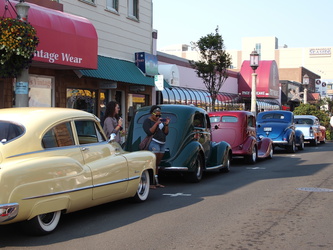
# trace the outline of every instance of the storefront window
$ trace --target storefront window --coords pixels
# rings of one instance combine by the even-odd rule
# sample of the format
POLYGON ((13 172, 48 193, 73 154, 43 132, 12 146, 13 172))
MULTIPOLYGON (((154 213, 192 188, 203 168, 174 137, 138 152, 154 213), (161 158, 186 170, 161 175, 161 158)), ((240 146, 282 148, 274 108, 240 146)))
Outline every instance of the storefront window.
POLYGON ((136 111, 142 107, 147 106, 148 104, 148 99, 146 95, 140 94, 128 94, 127 103, 128 108, 129 106, 128 115, 128 122, 130 122, 136 111))
POLYGON ((53 92, 54 78, 52 77, 42 76, 38 76, 30 75, 29 78, 29 107, 49 107, 54 106, 53 103, 53 92))
POLYGON ((72 89, 68 88, 67 91, 67 108, 72 108, 86 111, 90 113, 96 114, 96 91, 92 90, 84 89, 72 89))

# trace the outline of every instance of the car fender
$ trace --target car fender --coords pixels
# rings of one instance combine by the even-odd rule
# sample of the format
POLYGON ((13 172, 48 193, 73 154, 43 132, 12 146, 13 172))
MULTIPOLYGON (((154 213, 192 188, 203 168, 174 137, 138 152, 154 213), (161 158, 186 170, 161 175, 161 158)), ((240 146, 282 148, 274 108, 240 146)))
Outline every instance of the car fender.
POLYGON ((251 136, 249 136, 249 138, 248 136, 243 144, 243 149, 247 149, 248 153, 251 154, 252 154, 252 147, 254 147, 257 143, 257 139, 255 137, 251 136))
POLYGON ((283 136, 283 138, 286 138, 288 142, 288 144, 291 144, 293 138, 295 134, 294 130, 293 130, 289 128, 289 129, 286 130, 283 136))
POLYGON ((232 150, 230 144, 224 141, 222 141, 217 143, 213 142, 212 143, 212 149, 211 154, 209 160, 207 164, 207 168, 212 167, 223 164, 226 157, 231 157, 232 153, 232 150))
MULTIPOLYGON (((1 203, 19 203, 19 209, 18 220, 24 220, 32 216, 32 208, 39 202, 50 200, 59 196, 59 194, 68 193, 69 197, 73 194, 83 199, 91 200, 92 194, 91 195, 92 179, 90 169, 81 165, 79 162, 71 158, 62 156, 57 156, 53 157, 43 158, 34 157, 27 160, 22 160, 11 161, 2 166, 1 179, 2 188, 0 197, 1 203), (82 195, 82 192, 86 192, 84 199, 82 195), (15 168, 8 166, 14 164, 15 168), (78 192, 75 191, 82 190, 78 192)), ((62 210, 66 206, 60 206, 62 210)), ((41 211, 40 208, 35 211, 41 211)))
POLYGON ((203 149, 201 144, 197 141, 193 141, 187 144, 186 144, 184 148, 173 158, 167 161, 167 163, 163 165, 170 165, 173 167, 187 167, 189 172, 190 171, 194 171, 193 167, 196 159, 199 153, 202 152, 203 154, 203 149))
POLYGON ((301 137, 304 137, 303 132, 300 130, 295 130, 296 140, 296 144, 300 144, 301 141, 301 137))
POLYGON ((69 208, 70 204, 70 198, 66 196, 62 196, 64 197, 59 197, 47 199, 36 203, 35 204, 32 209, 30 214, 27 219, 28 220, 29 220, 37 216, 38 215, 52 212, 59 211, 65 211, 69 208))
POLYGON ((267 137, 263 137, 262 139, 258 140, 258 144, 257 142, 258 148, 258 157, 261 158, 267 158, 270 153, 270 148, 271 148, 273 143, 271 139, 267 137))

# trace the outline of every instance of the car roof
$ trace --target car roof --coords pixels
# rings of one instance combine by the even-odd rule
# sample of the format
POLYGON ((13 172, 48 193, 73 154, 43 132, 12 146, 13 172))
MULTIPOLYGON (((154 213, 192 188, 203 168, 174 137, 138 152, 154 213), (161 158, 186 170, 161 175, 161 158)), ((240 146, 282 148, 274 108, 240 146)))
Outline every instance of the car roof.
POLYGON ((294 115, 295 119, 303 118, 310 119, 319 119, 315 116, 311 115, 295 115, 295 117, 294 115))
POLYGON ((20 124, 27 128, 33 127, 37 129, 39 124, 43 128, 45 128, 45 125, 54 123, 55 122, 63 120, 66 120, 77 117, 78 118, 96 118, 96 116, 90 113, 80 110, 68 108, 44 107, 25 107, 21 108, 10 108, 0 109, 0 121, 11 121, 15 123, 20 124))
POLYGON ((235 116, 240 117, 252 115, 254 114, 248 111, 242 111, 236 110, 238 111, 222 111, 208 112, 209 116, 218 116, 227 115, 231 115, 235 116))

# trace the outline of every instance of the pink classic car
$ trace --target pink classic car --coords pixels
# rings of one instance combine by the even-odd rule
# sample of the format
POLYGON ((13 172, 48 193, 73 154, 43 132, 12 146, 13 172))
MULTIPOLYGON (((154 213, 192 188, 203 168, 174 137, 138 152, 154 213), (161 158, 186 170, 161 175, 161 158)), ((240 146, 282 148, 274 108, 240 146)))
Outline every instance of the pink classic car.
POLYGON ((273 144, 271 139, 266 137, 264 138, 258 138, 256 132, 256 119, 254 115, 250 112, 246 111, 219 111, 217 112, 211 112, 209 113, 212 130, 212 141, 218 142, 221 141, 226 141, 231 145, 232 149, 232 154, 235 159, 238 155, 244 158, 248 163, 253 164, 257 161, 258 158, 273 158, 273 144))

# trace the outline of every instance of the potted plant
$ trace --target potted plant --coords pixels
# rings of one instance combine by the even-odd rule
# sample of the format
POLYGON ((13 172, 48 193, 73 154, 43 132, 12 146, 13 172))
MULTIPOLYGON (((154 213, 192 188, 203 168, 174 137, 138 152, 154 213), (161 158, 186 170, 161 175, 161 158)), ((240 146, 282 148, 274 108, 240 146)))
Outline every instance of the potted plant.
POLYGON ((27 68, 31 63, 38 44, 39 40, 36 34, 34 27, 27 23, 17 19, 7 18, 0 18, 0 77, 4 78, 15 77, 23 70, 21 69, 27 68))

